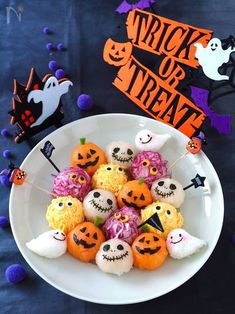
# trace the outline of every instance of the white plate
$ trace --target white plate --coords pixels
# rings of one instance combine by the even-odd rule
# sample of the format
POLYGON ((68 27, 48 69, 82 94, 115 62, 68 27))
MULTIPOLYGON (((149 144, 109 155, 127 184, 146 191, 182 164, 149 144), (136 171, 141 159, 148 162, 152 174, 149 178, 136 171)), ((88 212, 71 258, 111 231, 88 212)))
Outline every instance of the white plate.
MULTIPOLYGON (((173 168, 173 176, 185 186, 189 184, 191 179, 198 173, 207 178, 205 188, 187 189, 187 195, 181 211, 185 219, 184 228, 194 235, 207 241, 208 246, 193 256, 179 261, 168 258, 162 267, 154 271, 141 271, 135 268, 127 274, 120 277, 103 273, 93 264, 88 264, 80 262, 68 254, 54 260, 47 259, 39 256, 28 250, 25 243, 48 229, 45 215, 50 197, 27 184, 20 186, 13 186, 10 197, 10 217, 13 234, 19 249, 30 266, 46 281, 58 289, 77 298, 98 303, 109 304, 125 304, 141 302, 158 297, 180 286, 197 272, 210 256, 217 242, 222 228, 224 208, 222 189, 217 175, 212 165, 205 154, 202 152, 197 155, 189 154, 173 168)), ((164 157, 171 163, 178 157, 184 153, 188 138, 178 131, 166 125, 151 119, 139 116, 124 114, 105 114, 82 119, 66 125, 52 133, 39 143, 28 155, 21 166, 28 174, 30 180, 49 190, 52 186, 52 178, 50 174, 56 172, 49 162, 43 157, 40 151, 46 141, 50 140, 56 148, 53 154, 52 158, 56 165, 61 169, 69 165, 71 149, 79 142, 79 138, 84 137, 104 148, 110 142, 114 140, 125 140, 134 144, 135 134, 144 127, 160 134, 169 133, 173 136, 161 151, 164 157)))

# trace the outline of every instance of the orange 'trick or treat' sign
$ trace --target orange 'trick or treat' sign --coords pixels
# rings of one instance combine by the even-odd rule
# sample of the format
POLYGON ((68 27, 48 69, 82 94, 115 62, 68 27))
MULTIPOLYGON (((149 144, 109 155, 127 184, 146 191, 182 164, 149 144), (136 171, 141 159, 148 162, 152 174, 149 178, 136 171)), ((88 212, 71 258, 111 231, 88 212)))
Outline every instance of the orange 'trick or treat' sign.
POLYGON ((179 130, 190 137, 195 133, 195 130, 199 129, 206 117, 203 111, 200 109, 188 99, 155 74, 140 63, 132 56, 125 66, 120 68, 113 84, 135 103, 141 108, 154 118, 171 126, 179 130))
POLYGON ((132 44, 129 42, 123 43, 115 42, 110 38, 106 41, 103 52, 103 57, 105 61, 109 64, 116 66, 120 66, 125 65, 128 61, 131 55, 132 51, 132 44))
POLYGON ((195 27, 172 20, 144 11, 136 9, 131 11, 128 15, 126 24, 128 37, 132 42, 134 46, 158 55, 164 54, 175 59, 179 62, 195 68, 199 66, 198 62, 195 58, 196 49, 194 46, 195 43, 200 43, 204 46, 206 46, 208 42, 212 37, 212 31, 195 27))

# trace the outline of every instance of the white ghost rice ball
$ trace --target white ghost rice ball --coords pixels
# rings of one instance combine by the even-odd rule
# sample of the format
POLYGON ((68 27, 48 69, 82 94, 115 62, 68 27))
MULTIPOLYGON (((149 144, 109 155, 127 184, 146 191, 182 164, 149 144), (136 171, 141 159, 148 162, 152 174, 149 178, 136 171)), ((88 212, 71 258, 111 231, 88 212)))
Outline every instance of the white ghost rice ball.
POLYGON ((133 257, 131 248, 129 244, 119 239, 110 239, 102 244, 96 256, 96 263, 98 266, 103 272, 110 273, 117 275, 121 275, 130 271, 132 267, 133 263, 133 257))
POLYGON ((160 178, 153 183, 151 189, 151 193, 154 200, 157 201, 157 200, 163 202, 168 203, 172 205, 177 208, 178 208, 183 204, 185 196, 185 192, 183 189, 182 185, 177 181, 171 178, 160 178))
POLYGON ((133 160, 133 159, 137 152, 135 147, 131 144, 127 142, 121 141, 114 141, 109 144, 106 148, 106 154, 108 162, 111 163, 117 164, 125 168, 129 168, 133 160))
POLYGON ((88 193, 84 199, 83 204, 84 215, 88 221, 94 222, 97 217, 99 217, 101 223, 105 222, 105 221, 113 210, 117 209, 117 204, 115 196, 113 192, 107 190, 99 189, 94 189, 88 193))
POLYGON ((39 255, 42 256, 49 258, 56 258, 66 253, 67 248, 67 244, 66 235, 60 230, 51 230, 46 232, 45 232, 40 235, 36 238, 26 243, 26 245, 30 250, 39 255))
POLYGON ((206 245, 205 241, 190 235, 190 234, 183 229, 179 228, 173 230, 168 234, 166 244, 167 244, 167 248, 170 256, 175 259, 181 259, 189 256, 199 251, 202 247, 206 245))

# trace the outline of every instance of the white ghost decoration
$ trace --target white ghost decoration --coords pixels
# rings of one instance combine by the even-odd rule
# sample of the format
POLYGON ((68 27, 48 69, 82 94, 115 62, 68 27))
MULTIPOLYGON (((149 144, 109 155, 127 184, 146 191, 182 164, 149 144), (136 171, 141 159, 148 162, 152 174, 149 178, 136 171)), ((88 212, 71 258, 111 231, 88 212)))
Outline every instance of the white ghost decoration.
POLYGON ((209 78, 216 81, 224 80, 228 80, 229 76, 225 75, 221 75, 218 71, 218 69, 223 63, 227 63, 229 60, 230 55, 234 50, 235 52, 235 48, 229 47, 228 49, 224 50, 223 50, 221 42, 218 38, 212 38, 209 42, 207 46, 204 48, 201 43, 195 43, 194 46, 196 47, 196 51, 195 56, 198 60, 198 61, 202 68, 205 75, 209 78))
POLYGON ((202 247, 206 245, 205 241, 192 236, 187 232, 183 229, 179 228, 173 230, 168 234, 166 242, 168 251, 170 256, 175 259, 181 259, 189 256, 199 251, 202 247))
POLYGON ((177 181, 171 178, 161 178, 153 182, 151 189, 151 193, 154 200, 155 201, 159 201, 171 204, 172 205, 177 208, 178 208, 183 204, 185 197, 185 191, 183 190, 183 186, 177 181))
POLYGON ((135 147, 131 144, 123 141, 114 141, 109 144, 106 148, 106 154, 108 162, 120 165, 121 166, 127 168, 129 168, 133 160, 133 159, 137 152, 135 147))
POLYGON ((51 230, 46 232, 45 232, 40 235, 36 238, 26 243, 26 245, 30 250, 39 255, 49 258, 56 258, 66 253, 67 247, 67 243, 66 236, 62 231, 58 230, 51 230))
POLYGON ((90 221, 94 222, 97 217, 101 218, 101 223, 105 222, 105 221, 113 210, 117 209, 117 204, 115 196, 111 191, 100 189, 94 189, 87 194, 83 201, 83 208, 84 214, 87 220, 90 221))
POLYGON ((152 131, 145 129, 138 132, 135 138, 135 144, 138 149, 142 151, 149 151, 158 152, 161 148, 167 141, 171 136, 170 134, 164 134, 162 135, 153 133, 152 131))
POLYGON ((34 103, 37 103, 42 102, 42 112, 38 119, 37 119, 35 123, 31 124, 30 127, 34 127, 40 125, 49 117, 55 112, 58 107, 60 100, 61 96, 66 93, 68 92, 69 86, 71 86, 74 84, 69 80, 64 80, 60 83, 55 76, 50 76, 47 80, 44 85, 43 90, 33 90, 28 94, 27 101, 29 102, 33 99, 34 103))
POLYGON ((100 269, 104 272, 115 274, 120 276, 121 275, 130 271, 132 267, 133 263, 133 257, 131 248, 129 244, 119 239, 110 239, 102 244, 96 256, 96 263, 100 269))

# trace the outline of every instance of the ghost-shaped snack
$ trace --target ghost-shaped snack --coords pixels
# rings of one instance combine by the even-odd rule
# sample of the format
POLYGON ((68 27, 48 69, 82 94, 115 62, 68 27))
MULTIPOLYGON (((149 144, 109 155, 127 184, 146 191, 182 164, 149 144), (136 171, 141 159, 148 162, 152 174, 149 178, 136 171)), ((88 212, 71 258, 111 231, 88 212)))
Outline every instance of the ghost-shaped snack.
POLYGON ((184 193, 183 187, 179 182, 174 179, 170 178, 161 178, 152 183, 151 192, 154 201, 159 201, 168 203, 172 205, 177 208, 178 208, 183 204, 185 196, 185 191, 184 193))
POLYGON ((61 230, 52 230, 45 232, 40 235, 36 238, 26 243, 26 246, 33 252, 41 256, 49 258, 56 258, 61 256, 65 253, 67 249, 67 245, 66 236, 61 230))
POLYGON ((108 217, 111 213, 111 212, 117 208, 117 202, 114 193, 110 191, 101 189, 94 189, 87 194, 83 202, 83 204, 84 214, 87 220, 90 221, 94 222, 97 217, 100 219, 100 223, 103 223, 108 217))
POLYGON ((96 263, 101 270, 102 271, 108 273, 114 274, 119 276, 130 271, 132 267, 133 263, 133 257, 131 248, 129 244, 119 239, 110 239, 102 244, 96 256, 96 263))
POLYGON ((82 202, 84 198, 91 188, 90 183, 91 180, 89 175, 88 175, 86 171, 80 168, 69 167, 67 168, 66 168, 62 171, 56 176, 55 176, 53 184, 53 193, 59 196, 67 196, 69 195, 73 197, 78 198, 82 202))
POLYGON ((119 165, 125 168, 129 168, 134 157, 137 152, 136 153, 136 149, 132 144, 122 141, 114 141, 109 144, 106 148, 106 154, 108 162, 119 165))
POLYGON ((202 247, 206 245, 205 241, 195 237, 191 235, 183 229, 179 228, 173 230, 168 234, 166 242, 168 251, 170 256, 175 259, 181 259, 189 256, 199 251, 202 247))
POLYGON ((162 134, 162 135, 154 133, 152 131, 145 129, 138 132, 135 138, 135 144, 138 149, 142 151, 146 151, 149 150, 154 152, 158 152, 161 148, 167 141, 171 136, 172 135, 166 134, 162 134))

